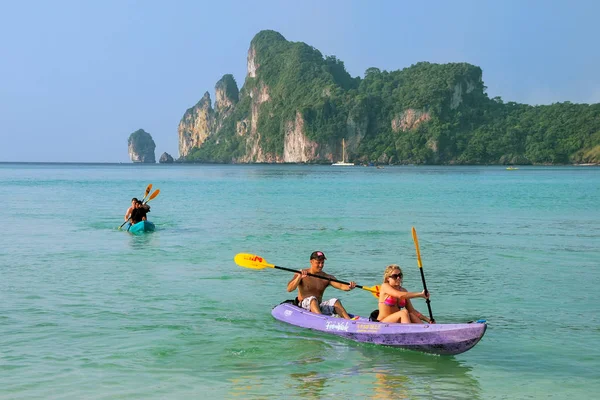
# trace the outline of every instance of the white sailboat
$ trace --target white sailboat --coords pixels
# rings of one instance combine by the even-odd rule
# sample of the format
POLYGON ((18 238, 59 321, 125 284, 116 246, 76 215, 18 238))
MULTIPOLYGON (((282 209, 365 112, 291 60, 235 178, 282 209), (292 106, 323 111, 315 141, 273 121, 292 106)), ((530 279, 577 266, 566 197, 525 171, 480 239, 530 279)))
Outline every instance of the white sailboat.
POLYGON ((345 162, 345 142, 343 138, 342 140, 342 160, 332 164, 332 166, 354 166, 354 163, 351 163, 345 162))

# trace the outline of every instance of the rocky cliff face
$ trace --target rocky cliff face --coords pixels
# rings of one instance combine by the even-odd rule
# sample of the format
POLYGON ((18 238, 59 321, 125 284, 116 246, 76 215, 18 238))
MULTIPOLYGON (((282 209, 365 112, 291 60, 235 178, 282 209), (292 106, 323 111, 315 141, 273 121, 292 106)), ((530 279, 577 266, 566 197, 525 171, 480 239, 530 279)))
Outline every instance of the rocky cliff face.
POLYGON ((251 45, 248 51, 247 60, 247 77, 250 78, 256 78, 256 71, 258 67, 258 66, 255 60, 256 60, 256 49, 255 47, 251 45))
POLYGON ((128 151, 131 161, 135 163, 155 163, 155 150, 156 146, 150 134, 141 129, 140 129, 130 134, 128 141, 128 151))
POLYGON ((213 131, 215 124, 214 111, 211 104, 210 94, 206 92, 200 101, 193 107, 187 110, 181 120, 178 127, 179 145, 179 153, 181 157, 186 157, 192 148, 201 147, 205 140, 213 131))
POLYGON ((235 81, 232 75, 227 74, 220 79, 215 86, 215 93, 216 97, 215 104, 215 108, 217 124, 215 128, 215 131, 221 130, 222 122, 231 115, 235 107, 239 100, 239 90, 235 81))
POLYGON ((313 141, 309 140, 304 133, 304 121, 301 114, 297 111, 296 118, 292 121, 288 121, 286 125, 284 143, 284 149, 282 162, 289 163, 305 163, 310 162, 316 158, 319 145, 313 141))
POLYGON ((397 133, 397 132, 410 130, 416 128, 420 124, 429 120, 431 117, 429 113, 423 110, 407 109, 392 119, 391 123, 392 131, 397 133))
POLYGON ((222 127, 225 120, 232 114, 239 99, 239 90, 235 81, 232 75, 229 74, 222 77, 215 86, 216 101, 214 110, 212 107, 210 95, 207 91, 201 100, 193 107, 187 110, 180 122, 178 127, 179 149, 180 157, 186 157, 193 148, 200 148, 210 135, 215 135, 222 127))
POLYGON ((467 81, 457 83, 455 84, 452 96, 450 108, 454 110, 459 107, 463 100, 464 94, 470 94, 476 87, 475 83, 469 80, 465 80, 467 81))
MULTIPOLYGON (((252 88, 248 93, 250 99, 250 108, 251 112, 250 117, 250 129, 246 144, 246 154, 235 161, 245 163, 251 162, 262 163, 282 162, 282 160, 275 155, 264 152, 261 143, 261 134, 258 128, 259 114, 260 106, 270 100, 268 85, 260 83, 257 87, 252 88)), ((250 63, 248 66, 248 73, 250 77, 250 63)))

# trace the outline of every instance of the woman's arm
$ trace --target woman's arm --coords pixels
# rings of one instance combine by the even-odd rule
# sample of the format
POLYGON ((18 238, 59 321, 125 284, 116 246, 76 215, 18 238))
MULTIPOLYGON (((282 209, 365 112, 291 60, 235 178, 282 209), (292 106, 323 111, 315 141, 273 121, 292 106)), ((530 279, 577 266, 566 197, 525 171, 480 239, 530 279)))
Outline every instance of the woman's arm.
POLYGON ((387 283, 382 284, 382 291, 386 294, 399 299, 403 299, 408 300, 414 298, 426 298, 424 291, 422 292, 411 292, 399 290, 394 288, 387 283))
POLYGON ((412 304, 410 300, 406 300, 406 308, 409 312, 411 315, 415 316, 415 318, 421 321, 423 321, 427 323, 431 323, 430 319, 425 316, 415 309, 412 304))

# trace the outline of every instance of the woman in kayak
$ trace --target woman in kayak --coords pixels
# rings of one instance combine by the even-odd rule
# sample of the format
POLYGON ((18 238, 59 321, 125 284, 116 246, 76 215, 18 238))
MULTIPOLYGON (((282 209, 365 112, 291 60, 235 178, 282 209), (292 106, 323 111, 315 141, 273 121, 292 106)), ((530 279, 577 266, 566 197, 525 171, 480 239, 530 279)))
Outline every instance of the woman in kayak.
POLYGON ((429 298, 429 292, 426 296, 425 291, 421 292, 409 292, 401 286, 403 277, 402 269, 397 264, 392 264, 387 266, 384 272, 384 279, 380 289, 379 302, 379 313, 377 320, 381 322, 398 323, 420 323, 423 321, 431 323, 429 319, 417 311, 411 304, 410 299, 415 298, 429 298))

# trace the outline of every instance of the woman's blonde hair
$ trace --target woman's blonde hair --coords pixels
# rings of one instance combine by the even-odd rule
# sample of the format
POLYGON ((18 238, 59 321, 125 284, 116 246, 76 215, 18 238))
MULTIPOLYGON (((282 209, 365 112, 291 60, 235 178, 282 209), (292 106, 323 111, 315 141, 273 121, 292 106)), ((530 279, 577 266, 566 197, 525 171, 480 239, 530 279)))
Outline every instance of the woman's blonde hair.
POLYGON ((399 265, 395 264, 392 264, 387 266, 384 272, 383 283, 387 283, 389 276, 392 275, 393 271, 398 270, 399 270, 402 275, 402 270, 399 265))

